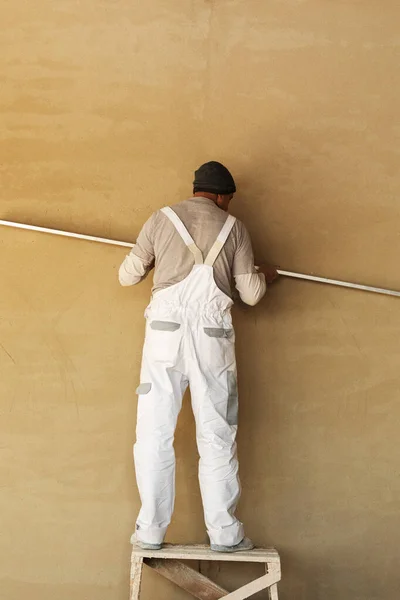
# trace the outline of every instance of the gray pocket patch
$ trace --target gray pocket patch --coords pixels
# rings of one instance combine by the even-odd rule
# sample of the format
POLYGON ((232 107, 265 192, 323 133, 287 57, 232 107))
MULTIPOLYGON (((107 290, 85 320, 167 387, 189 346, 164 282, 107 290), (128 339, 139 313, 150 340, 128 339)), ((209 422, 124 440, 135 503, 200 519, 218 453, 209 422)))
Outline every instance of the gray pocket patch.
POLYGON ((136 394, 140 395, 144 395, 149 393, 151 391, 152 385, 151 383, 141 383, 136 390, 136 394))
POLYGON ((228 391, 229 395, 228 400, 227 417, 227 421, 230 426, 238 426, 238 390, 236 374, 232 371, 228 371, 227 375, 228 379, 228 391))
POLYGON ((210 328, 206 327, 208 328, 204 328, 204 332, 205 332, 207 336, 217 338, 231 338, 233 334, 233 329, 215 328, 210 328))
POLYGON ((166 321, 152 321, 150 324, 151 329, 160 331, 164 331, 173 332, 179 329, 181 325, 178 323, 166 321))

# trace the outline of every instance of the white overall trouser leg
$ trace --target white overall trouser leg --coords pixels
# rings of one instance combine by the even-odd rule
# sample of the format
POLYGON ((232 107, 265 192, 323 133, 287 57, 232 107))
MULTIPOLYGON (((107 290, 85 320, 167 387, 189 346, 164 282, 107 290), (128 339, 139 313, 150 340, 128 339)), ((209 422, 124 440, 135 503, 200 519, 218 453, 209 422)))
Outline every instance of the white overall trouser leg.
POLYGON ((139 397, 136 439, 134 454, 137 480, 142 506, 137 521, 136 537, 140 541, 151 543, 162 543, 172 516, 175 493, 175 457, 173 445, 174 434, 184 392, 189 383, 191 390, 193 412, 195 417, 197 443, 200 456, 199 476, 206 526, 212 544, 232 546, 239 543, 244 537, 243 526, 234 515, 240 492, 236 446, 238 396, 237 395, 234 335, 230 312, 232 301, 219 290, 214 281, 212 265, 231 230, 234 220, 230 216, 205 262, 190 236, 175 214, 170 214, 166 215, 172 220, 186 244, 195 256, 196 262, 190 275, 183 281, 156 294, 146 312, 147 324, 140 383, 138 390, 139 397))
MULTIPOLYGON (((244 537, 243 525, 234 515, 241 491, 239 478, 236 441, 238 408, 238 402, 235 364, 231 361, 228 369, 218 376, 210 369, 204 368, 196 373, 192 373, 190 379, 193 412, 195 416, 197 445, 200 457, 199 466, 199 477, 206 527, 212 544, 230 546, 238 544, 244 537)), ((211 353, 210 363, 213 357, 211 353)))
POLYGON ((179 372, 168 369, 165 365, 153 363, 144 352, 141 375, 141 381, 146 382, 151 382, 151 390, 142 386, 143 392, 139 389, 139 397, 135 446, 134 453, 137 483, 139 490, 142 506, 137 522, 136 539, 150 543, 159 543, 163 540, 173 512, 175 495, 175 456, 173 444, 176 425, 178 416, 181 409, 183 395, 187 385, 187 380, 179 372))

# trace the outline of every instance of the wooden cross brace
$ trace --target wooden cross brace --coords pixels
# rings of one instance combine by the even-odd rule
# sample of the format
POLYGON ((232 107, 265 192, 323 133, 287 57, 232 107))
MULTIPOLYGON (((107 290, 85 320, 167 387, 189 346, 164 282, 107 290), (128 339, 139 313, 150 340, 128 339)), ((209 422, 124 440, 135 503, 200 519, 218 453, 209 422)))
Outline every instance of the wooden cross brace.
POLYGON ((147 565, 200 600, 217 600, 222 598, 226 600, 243 600, 262 590, 267 590, 269 600, 278 600, 277 584, 281 578, 280 559, 276 549, 259 549, 232 554, 218 553, 212 552, 208 546, 187 546, 165 545, 161 551, 146 551, 134 546, 132 552, 132 561, 130 585, 130 600, 139 600, 143 565, 147 565), (184 559, 189 560, 196 560, 242 562, 259 562, 265 564, 266 574, 255 580, 230 593, 203 575, 180 561, 184 559))

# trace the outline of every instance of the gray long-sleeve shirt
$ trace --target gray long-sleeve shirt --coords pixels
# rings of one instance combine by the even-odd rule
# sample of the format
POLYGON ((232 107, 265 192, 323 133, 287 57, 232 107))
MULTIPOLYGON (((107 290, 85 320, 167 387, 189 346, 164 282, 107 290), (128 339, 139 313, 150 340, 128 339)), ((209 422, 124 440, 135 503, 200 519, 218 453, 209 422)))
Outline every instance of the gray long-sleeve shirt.
MULTIPOLYGON (((155 265, 153 293, 177 283, 189 275, 194 263, 193 256, 187 248, 171 222, 161 211, 156 211, 143 227, 133 248, 122 264, 119 271, 119 280, 122 285, 134 285, 140 282, 155 265)), ((232 287, 233 281, 243 301, 254 306, 266 293, 266 284, 264 275, 258 274, 254 262, 254 256, 250 237, 242 222, 237 219, 229 237, 214 265, 214 276, 217 286, 226 294, 232 297, 232 287)), ((202 197, 195 197, 177 204, 172 207, 187 228, 203 255, 207 255, 222 228, 227 216, 213 201, 202 197)))

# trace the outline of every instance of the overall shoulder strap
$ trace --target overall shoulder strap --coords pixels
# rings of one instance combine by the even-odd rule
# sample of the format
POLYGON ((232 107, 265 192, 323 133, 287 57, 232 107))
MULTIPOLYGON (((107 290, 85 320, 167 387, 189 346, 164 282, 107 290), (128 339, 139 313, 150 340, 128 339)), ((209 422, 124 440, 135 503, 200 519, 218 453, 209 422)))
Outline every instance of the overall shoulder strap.
POLYGON ((190 234, 181 220, 175 212, 169 207, 166 207, 161 209, 161 210, 170 220, 174 226, 184 242, 188 248, 194 256, 195 260, 195 264, 203 264, 203 256, 201 250, 198 248, 190 234))
POLYGON ((229 215, 216 241, 210 250, 204 262, 205 265, 212 266, 214 265, 215 261, 220 253, 226 242, 228 237, 231 232, 234 225, 237 219, 231 215, 229 215))

